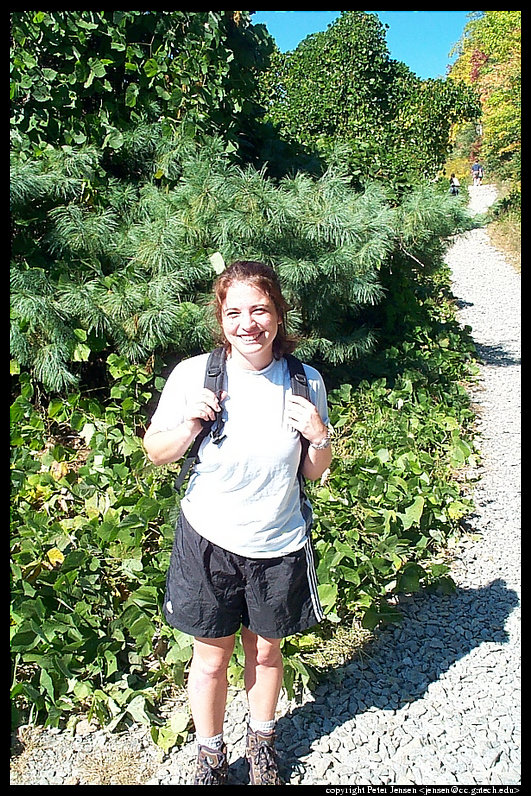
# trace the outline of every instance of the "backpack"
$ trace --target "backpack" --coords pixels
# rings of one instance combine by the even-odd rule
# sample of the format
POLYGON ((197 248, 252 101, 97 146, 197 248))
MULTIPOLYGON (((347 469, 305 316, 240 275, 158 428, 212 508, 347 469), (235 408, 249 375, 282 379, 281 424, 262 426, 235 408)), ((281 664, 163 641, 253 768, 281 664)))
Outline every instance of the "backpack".
MULTIPOLYGON (((224 440, 222 415, 221 411, 216 413, 215 420, 201 421, 203 427, 190 448, 175 481, 175 490, 179 490, 183 483, 188 472, 198 459, 199 448, 204 439, 210 434, 214 444, 219 445, 224 440)), ((209 355, 205 371, 204 387, 209 389, 218 396, 222 390, 225 374, 226 352, 222 346, 213 350, 209 355)), ((288 363, 292 393, 305 398, 309 401, 309 389, 306 375, 301 361, 296 357, 290 354, 285 354, 284 357, 288 363)), ((299 471, 299 479, 302 489, 302 478, 301 469, 309 443, 301 434, 302 450, 299 471)))

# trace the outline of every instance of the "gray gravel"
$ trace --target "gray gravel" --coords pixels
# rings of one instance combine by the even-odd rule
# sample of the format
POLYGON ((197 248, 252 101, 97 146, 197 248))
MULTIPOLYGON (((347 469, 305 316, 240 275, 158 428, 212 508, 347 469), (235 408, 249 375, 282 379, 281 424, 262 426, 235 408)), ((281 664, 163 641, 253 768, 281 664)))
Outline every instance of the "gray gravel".
MULTIPOLYGON (((453 273, 453 292, 458 301, 460 323, 470 325, 482 361, 479 383, 470 391, 478 412, 482 461, 470 478, 481 477, 475 488, 476 513, 467 521, 467 534, 456 549, 451 573, 459 588, 453 595, 421 594, 402 598, 403 622, 380 631, 364 657, 337 668, 314 692, 295 705, 282 696, 279 708, 278 743, 283 777, 289 784, 354 785, 520 785, 520 426, 520 276, 491 244, 485 230, 476 230, 456 238, 446 257, 453 273)), ((142 726, 112 736, 81 721, 75 734, 57 730, 21 730, 28 743, 25 750, 13 758, 11 784, 184 784, 189 782, 195 755, 194 739, 163 758, 142 726)), ((242 691, 231 691, 225 733, 230 755, 229 775, 233 784, 248 784, 243 760, 246 704, 242 691)), ((482 212, 496 198, 494 189, 487 185, 470 189, 472 211, 482 212)))

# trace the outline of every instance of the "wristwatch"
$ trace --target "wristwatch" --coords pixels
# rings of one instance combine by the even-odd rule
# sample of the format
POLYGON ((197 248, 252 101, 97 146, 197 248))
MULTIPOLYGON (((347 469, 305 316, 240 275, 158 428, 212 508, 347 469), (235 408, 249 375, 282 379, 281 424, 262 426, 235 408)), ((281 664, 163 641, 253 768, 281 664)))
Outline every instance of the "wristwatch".
POLYGON ((331 442, 331 439, 329 434, 328 431, 325 437, 324 437, 322 441, 316 444, 312 443, 310 443, 310 447, 311 447, 317 450, 321 450, 326 448, 330 446, 331 442))

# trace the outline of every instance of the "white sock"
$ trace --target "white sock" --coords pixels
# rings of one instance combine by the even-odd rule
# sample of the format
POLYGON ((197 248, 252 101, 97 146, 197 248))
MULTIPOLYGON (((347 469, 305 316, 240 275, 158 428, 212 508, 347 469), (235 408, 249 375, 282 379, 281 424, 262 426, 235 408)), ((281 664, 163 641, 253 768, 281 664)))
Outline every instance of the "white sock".
POLYGON ((254 732, 258 731, 267 733, 273 731, 276 723, 276 718, 269 721, 257 721, 251 717, 249 721, 249 725, 254 732))
POLYGON ((203 737, 196 733, 196 740, 198 745, 208 747, 208 748, 216 751, 220 750, 223 745, 223 733, 210 737, 203 737))

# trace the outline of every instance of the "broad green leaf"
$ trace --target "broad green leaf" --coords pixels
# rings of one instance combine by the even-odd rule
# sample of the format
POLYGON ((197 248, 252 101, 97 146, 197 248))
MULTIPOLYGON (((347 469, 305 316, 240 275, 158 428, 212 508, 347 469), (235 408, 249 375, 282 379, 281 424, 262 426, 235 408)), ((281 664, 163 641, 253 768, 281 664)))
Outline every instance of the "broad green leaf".
POLYGON ((142 695, 138 693, 126 706, 126 711, 132 716, 134 720, 141 724, 150 725, 150 720, 146 712, 146 698, 142 695))
POLYGON ((380 614, 376 611, 370 608, 369 608, 364 612, 361 624, 364 629, 373 630, 379 624, 380 620, 380 614))
POLYGON ((123 137, 122 133, 118 130, 111 130, 105 137, 102 143, 102 148, 109 147, 115 149, 119 149, 123 144, 123 137))
POLYGON ((335 605, 337 598, 338 588, 337 584, 320 584, 318 587, 318 592, 320 601, 326 613, 329 610, 335 605))
MULTIPOLYGON (((125 102, 126 106, 130 107, 134 107, 136 105, 137 99, 139 92, 139 87, 137 84, 131 83, 127 88, 125 96, 125 102)), ((109 144, 115 148, 119 148, 111 144, 109 144)))
POLYGON ((404 512, 397 512, 397 515, 401 520, 405 531, 414 525, 418 525, 424 508, 425 498, 419 495, 415 499, 411 505, 406 508, 404 512))
POLYGON ((161 71, 159 63, 154 59, 148 59, 144 64, 143 69, 147 77, 151 78, 158 74, 161 71))
POLYGON ((171 714, 170 720, 170 726, 174 733, 180 733, 186 730, 190 721, 190 717, 187 713, 180 711, 176 711, 171 714))

